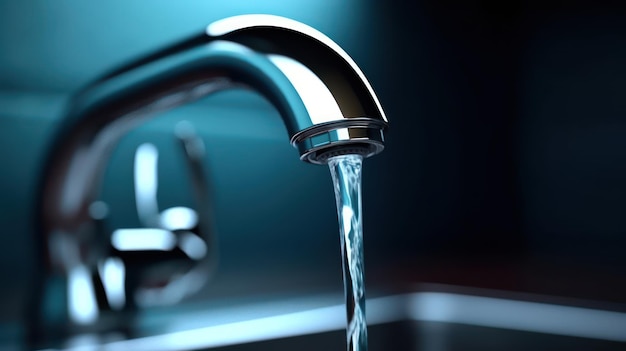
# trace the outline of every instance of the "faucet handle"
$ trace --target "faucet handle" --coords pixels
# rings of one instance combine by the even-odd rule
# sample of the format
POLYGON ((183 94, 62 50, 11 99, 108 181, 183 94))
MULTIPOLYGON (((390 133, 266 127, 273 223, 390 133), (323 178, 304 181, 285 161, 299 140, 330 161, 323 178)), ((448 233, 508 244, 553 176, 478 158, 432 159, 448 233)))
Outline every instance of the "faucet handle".
MULTIPOLYGON (((145 143, 136 148, 134 173, 135 197, 138 215, 143 228, 116 229, 111 235, 112 257, 106 258, 104 266, 123 270, 123 274, 109 274, 109 277, 117 277, 118 282, 110 279, 108 284, 105 272, 100 273, 105 292, 112 287, 120 288, 119 276, 125 276, 123 281, 125 299, 108 302, 110 307, 127 308, 176 303, 186 296, 198 290, 210 279, 217 261, 216 238, 214 232, 210 191, 207 175, 202 162, 205 155, 204 143, 190 123, 184 121, 177 124, 174 134, 183 152, 185 162, 189 170, 196 209, 182 206, 171 207, 160 211, 157 199, 158 181, 158 150, 153 144, 145 143)), ((121 295, 112 291, 107 296, 121 295)))
POLYGON ((158 278, 169 278, 171 272, 166 269, 162 277, 157 276, 156 285, 151 289, 144 289, 137 292, 140 296, 138 300, 147 305, 154 304, 173 303, 198 290, 209 280, 214 272, 218 260, 217 239, 215 235, 212 202, 212 192, 208 180, 208 175, 203 164, 206 154, 205 144, 197 134, 195 129, 191 123, 183 120, 175 125, 174 134, 180 146, 189 172, 196 210, 186 207, 172 207, 161 211, 158 217, 159 229, 168 230, 177 236, 178 250, 185 254, 181 268, 186 271, 181 275, 173 275, 166 285, 161 285, 158 278))

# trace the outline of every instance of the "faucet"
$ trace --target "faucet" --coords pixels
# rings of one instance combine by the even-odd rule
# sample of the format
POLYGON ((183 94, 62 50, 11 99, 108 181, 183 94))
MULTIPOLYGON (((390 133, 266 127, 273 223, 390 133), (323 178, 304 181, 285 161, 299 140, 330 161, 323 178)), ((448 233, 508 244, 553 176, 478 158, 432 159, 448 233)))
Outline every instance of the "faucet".
MULTIPOLYGON (((32 299, 28 316, 28 342, 33 345, 57 345, 76 333, 95 333, 128 328, 128 314, 103 307, 103 303, 95 296, 91 305, 73 308, 91 310, 91 315, 79 317, 69 311, 76 298, 72 292, 72 285, 87 281, 97 273, 98 266, 109 253, 110 247, 106 233, 102 228, 102 219, 93 214, 109 155, 123 135, 158 113, 226 89, 251 89, 265 97, 278 111, 286 127, 291 144, 296 148, 302 161, 314 164, 325 164, 330 157, 345 154, 357 154, 368 157, 383 151, 387 120, 380 103, 365 75, 342 48, 322 33, 302 23, 283 17, 259 14, 234 16, 213 22, 201 34, 129 63, 94 80, 73 96, 59 130, 48 151, 41 178, 37 201, 36 234, 42 237, 37 240, 37 267, 32 299), (70 279, 78 274, 83 280, 70 279)), ((207 264, 206 260, 200 260, 198 264, 207 264)))

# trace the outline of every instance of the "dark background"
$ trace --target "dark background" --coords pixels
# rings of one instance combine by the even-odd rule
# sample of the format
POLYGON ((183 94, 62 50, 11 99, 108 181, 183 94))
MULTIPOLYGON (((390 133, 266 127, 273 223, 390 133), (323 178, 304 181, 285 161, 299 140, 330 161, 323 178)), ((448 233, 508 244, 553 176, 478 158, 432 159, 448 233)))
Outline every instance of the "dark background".
MULTIPOLYGON (((31 269, 32 244, 39 236, 31 231, 34 192, 43 155, 61 118, 67 97, 91 78, 127 60, 185 38, 212 21, 229 15, 258 12, 284 15, 314 26, 338 42, 357 62, 369 78, 390 119, 387 149, 364 164, 365 245, 368 286, 377 289, 410 289, 419 283, 438 283, 536 293, 559 297, 621 303, 626 302, 626 67, 626 6, 620 2, 492 1, 443 1, 409 2, 302 2, 296 6, 277 1, 251 5, 236 1, 223 4, 190 1, 134 5, 123 2, 94 3, 33 1, 25 4, 0 0, 0 227, 1 266, 4 322, 19 316, 31 269)), ((300 163, 289 143, 275 111, 255 94, 237 92, 209 98, 161 117, 130 134, 113 157, 103 196, 113 207, 116 226, 138 226, 132 200, 132 149, 144 141, 154 142, 162 150, 161 199, 163 206, 189 203, 187 185, 170 138, 173 122, 183 117, 196 124, 211 151, 209 161, 217 190, 216 203, 221 248, 221 269, 215 282, 200 299, 221 295, 251 297, 284 292, 341 291, 339 250, 332 192, 327 169, 300 163)))
POLYGON ((395 101, 386 108, 392 118, 386 155, 371 161, 368 168, 385 168, 385 172, 372 172, 365 185, 383 184, 384 193, 396 195, 369 203, 365 213, 376 213, 382 220, 368 223, 370 232, 402 233, 397 240, 404 242, 392 248, 407 251, 398 265, 410 268, 417 278, 560 295, 624 301, 625 190, 626 102, 622 95, 626 76, 622 63, 626 57, 626 8, 609 2, 466 2, 444 1, 389 7, 384 17, 398 35, 390 36, 384 50, 395 59, 383 71, 381 101, 395 101))

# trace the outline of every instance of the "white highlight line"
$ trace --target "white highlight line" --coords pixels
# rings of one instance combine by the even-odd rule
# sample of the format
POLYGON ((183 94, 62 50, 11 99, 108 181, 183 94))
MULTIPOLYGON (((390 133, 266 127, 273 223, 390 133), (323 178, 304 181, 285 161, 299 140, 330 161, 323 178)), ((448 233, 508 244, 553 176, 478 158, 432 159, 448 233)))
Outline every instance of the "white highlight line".
MULTIPOLYGON (((409 294, 370 299, 367 303, 369 325, 408 320, 445 322, 580 337, 622 342, 626 342, 626 313, 524 301, 436 292, 419 292, 409 294)), ((185 349, 197 349, 215 347, 341 330, 346 328, 345 307, 341 304, 276 315, 267 315, 272 311, 285 310, 285 303, 277 302, 251 307, 257 317, 250 315, 244 320, 141 338, 106 343, 99 346, 98 350, 109 351, 131 350, 170 351, 185 349)), ((232 319, 233 311, 242 310, 240 306, 233 310, 207 311, 206 322, 232 319)), ((85 351, 94 349, 92 344, 65 349, 75 351, 85 351)), ((191 318, 186 315, 173 318, 191 318)))

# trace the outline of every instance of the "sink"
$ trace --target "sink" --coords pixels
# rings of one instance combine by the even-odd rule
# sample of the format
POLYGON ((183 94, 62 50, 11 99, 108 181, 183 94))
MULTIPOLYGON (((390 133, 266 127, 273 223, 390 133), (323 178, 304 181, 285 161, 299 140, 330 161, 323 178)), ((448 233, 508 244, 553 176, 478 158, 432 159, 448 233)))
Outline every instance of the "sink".
MULTIPOLYGON (((379 294, 368 299, 369 350, 422 350, 426 351, 459 350, 626 350, 626 315, 624 306, 611 306, 583 301, 574 301, 541 296, 449 287, 432 286, 401 294, 379 294)), ((213 301, 214 306, 180 306, 175 310, 165 310, 141 317, 138 323, 144 326, 145 334, 126 340, 107 340, 84 337, 67 346, 66 350, 137 350, 163 351, 186 350, 246 351, 317 350, 345 350, 345 316, 341 296, 325 295, 278 299, 272 301, 241 303, 230 306, 213 301)))

